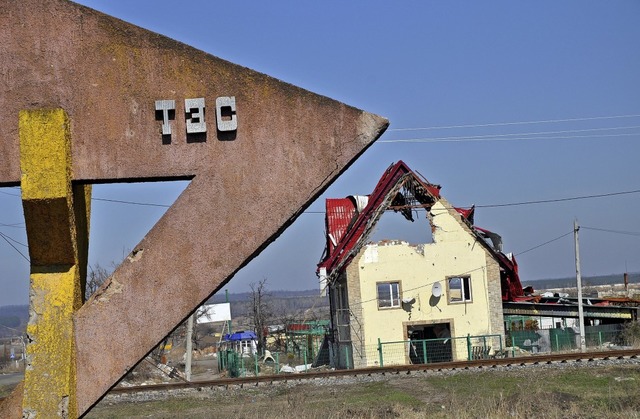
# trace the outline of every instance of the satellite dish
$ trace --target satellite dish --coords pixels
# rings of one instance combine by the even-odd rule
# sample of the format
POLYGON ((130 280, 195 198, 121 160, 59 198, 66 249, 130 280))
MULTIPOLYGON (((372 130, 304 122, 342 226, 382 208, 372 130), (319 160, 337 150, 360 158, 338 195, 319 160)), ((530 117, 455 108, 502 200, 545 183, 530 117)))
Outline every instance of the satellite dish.
POLYGON ((442 287, 440 283, 439 282, 435 282, 432 287, 432 295, 437 298, 441 296, 442 294, 442 287))

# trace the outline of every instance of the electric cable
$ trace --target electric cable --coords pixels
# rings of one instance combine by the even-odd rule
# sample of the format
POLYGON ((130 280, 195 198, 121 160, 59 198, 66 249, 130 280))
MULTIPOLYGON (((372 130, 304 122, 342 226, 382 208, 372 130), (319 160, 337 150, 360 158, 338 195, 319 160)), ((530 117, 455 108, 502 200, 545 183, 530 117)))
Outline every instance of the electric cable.
MULTIPOLYGON (((541 131, 518 133, 494 134, 490 134, 467 136, 456 136, 434 137, 428 137, 428 139, 437 140, 471 139, 477 139, 501 137, 535 136, 541 135, 554 134, 583 133, 588 132, 620 130, 635 129, 640 128, 639 124, 630 126, 603 127, 599 128, 573 129, 564 130, 546 131, 541 131)), ((411 139, 406 139, 403 141, 411 141, 411 139)), ((422 139, 414 139, 418 141, 422 139)))
POLYGON ((592 227, 580 226, 581 229, 597 231, 612 233, 626 235, 640 237, 640 232, 634 232, 626 231, 614 230, 599 228, 592 227))
POLYGON ((523 125, 534 124, 556 123, 601 120, 613 119, 632 118, 640 117, 640 114, 632 114, 628 115, 601 116, 591 117, 573 118, 540 120, 528 121, 506 122, 496 123, 474 124, 444 126, 436 126, 417 128, 398 128, 390 129, 387 131, 409 131, 428 130, 447 129, 470 128, 492 127, 497 126, 523 125))
POLYGON ((30 259, 26 256, 17 248, 10 242, 4 234, 0 232, 0 237, 6 241, 15 251, 23 257, 26 261, 30 263, 30 259))

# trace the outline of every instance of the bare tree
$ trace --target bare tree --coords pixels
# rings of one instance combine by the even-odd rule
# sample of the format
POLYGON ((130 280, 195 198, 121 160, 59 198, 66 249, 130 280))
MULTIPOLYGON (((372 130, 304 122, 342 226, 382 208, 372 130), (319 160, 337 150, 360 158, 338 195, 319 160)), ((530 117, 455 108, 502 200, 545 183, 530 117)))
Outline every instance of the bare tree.
POLYGON ((102 285, 109 276, 109 272, 98 263, 95 265, 89 267, 89 274, 88 272, 85 288, 85 299, 87 299, 94 294, 97 289, 102 285))
POLYGON ((251 283, 250 285, 252 296, 252 315, 253 327, 258 339, 257 348, 259 353, 263 353, 266 345, 266 336, 267 320, 272 317, 272 310, 268 300, 269 295, 266 287, 267 279, 264 278, 257 283, 251 283))

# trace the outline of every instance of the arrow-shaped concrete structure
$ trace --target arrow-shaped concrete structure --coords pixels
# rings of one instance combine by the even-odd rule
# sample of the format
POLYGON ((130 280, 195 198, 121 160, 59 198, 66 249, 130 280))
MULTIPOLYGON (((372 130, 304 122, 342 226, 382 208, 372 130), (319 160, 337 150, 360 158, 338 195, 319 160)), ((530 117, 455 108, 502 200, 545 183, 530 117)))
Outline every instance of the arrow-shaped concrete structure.
MULTIPOLYGON (((63 0, 2 0, 0 14, 0 187, 21 184, 19 117, 20 110, 60 108, 68 114, 71 148, 70 178, 74 184, 191 179, 189 186, 96 295, 86 302, 73 316, 77 381, 77 413, 83 414, 188 314, 280 234, 296 217, 387 128, 387 120, 228 62, 188 46, 79 5, 63 0)), ((13 395, 14 406, 20 395, 13 395)))

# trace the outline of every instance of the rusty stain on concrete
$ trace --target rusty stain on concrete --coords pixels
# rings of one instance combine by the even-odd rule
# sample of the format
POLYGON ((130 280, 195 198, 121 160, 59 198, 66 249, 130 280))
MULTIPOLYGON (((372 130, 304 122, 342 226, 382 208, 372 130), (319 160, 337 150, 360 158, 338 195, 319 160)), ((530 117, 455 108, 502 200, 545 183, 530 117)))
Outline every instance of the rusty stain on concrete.
MULTIPOLYGON (((68 112, 71 137, 71 178, 74 186, 102 182, 144 181, 188 179, 192 182, 135 249, 144 249, 144 256, 134 262, 127 259, 114 273, 118 285, 105 304, 91 298, 74 315, 77 363, 77 414, 85 413, 119 379, 208 296, 221 288, 234 273, 261 252, 388 127, 387 120, 237 65, 114 18, 64 0, 5 0, 0 10, 0 74, 4 75, 0 90, 0 150, 4 164, 0 166, 0 186, 19 185, 21 180, 17 114, 21 109, 62 108, 68 112), (154 106, 156 100, 171 99, 182 105, 186 98, 204 97, 210 108, 220 96, 235 96, 239 123, 233 141, 219 137, 213 128, 201 142, 187 142, 185 118, 177 108, 171 143, 164 142, 154 106), (128 344, 99 358, 95 355, 113 344, 113 336, 128 336, 128 344), (157 310, 157 305, 171 300, 172 310, 157 310)), ((36 217, 57 224, 66 223, 39 212, 36 217)), ((70 247, 66 245, 53 254, 68 254, 70 247)), ((53 259, 53 255, 43 252, 42 259, 53 259)))

